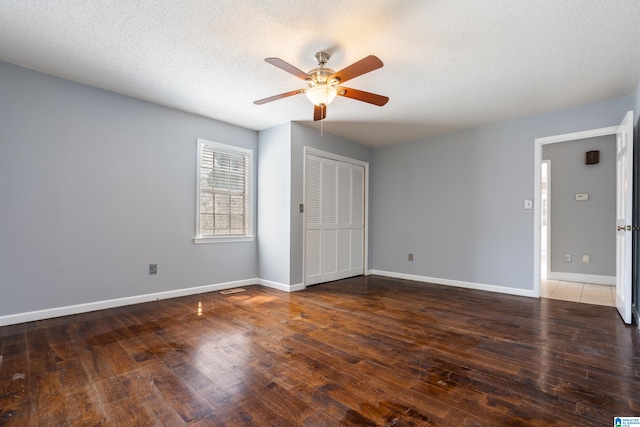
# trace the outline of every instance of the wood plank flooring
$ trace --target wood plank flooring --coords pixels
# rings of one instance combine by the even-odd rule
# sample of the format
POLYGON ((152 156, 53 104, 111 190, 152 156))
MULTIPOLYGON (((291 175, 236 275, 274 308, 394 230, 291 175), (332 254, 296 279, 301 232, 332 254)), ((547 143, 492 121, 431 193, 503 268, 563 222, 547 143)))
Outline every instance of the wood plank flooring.
POLYGON ((0 425, 85 426, 197 426, 224 425, 305 426, 364 425, 411 426, 611 426, 614 416, 640 416, 640 331, 622 323, 615 308, 553 300, 526 298, 371 276, 337 281, 289 294, 260 286, 248 286, 246 292, 227 295, 209 293, 0 328, 0 425))

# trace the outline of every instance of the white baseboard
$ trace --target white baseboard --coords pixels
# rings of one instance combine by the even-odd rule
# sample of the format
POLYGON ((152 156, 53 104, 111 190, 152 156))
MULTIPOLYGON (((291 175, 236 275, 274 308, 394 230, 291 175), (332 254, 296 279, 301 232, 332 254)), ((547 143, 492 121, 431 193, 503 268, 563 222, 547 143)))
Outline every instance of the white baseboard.
MULTIPOLYGON (((147 302, 222 290, 258 284, 285 292, 293 292, 305 289, 304 283, 291 285, 260 279, 247 279, 243 280, 202 286, 128 297, 93 302, 8 315, 0 316, 0 326, 10 325, 70 315, 147 302)), ((516 295, 538 297, 531 291, 514 288, 508 288, 490 285, 413 275, 375 270, 369 270, 365 273, 397 278, 474 289, 511 294, 516 295)), ((593 281, 589 283, 598 283, 593 281)))
POLYGON ((290 288, 290 292, 295 292, 300 291, 305 289, 306 287, 304 283, 298 283, 300 284, 291 285, 290 288))
POLYGON ((437 278, 400 273, 376 270, 370 270, 368 274, 379 275, 387 277, 403 279, 436 284, 479 290, 501 293, 520 296, 533 297, 537 298, 539 297, 533 290, 505 287, 493 285, 437 278))
POLYGON ((45 319, 70 315, 135 304, 190 295, 216 291, 257 284, 259 279, 249 279, 243 280, 202 286, 128 297, 100 301, 28 312, 2 316, 0 316, 0 326, 3 326, 45 319))
POLYGON ((246 286, 259 284, 268 287, 287 292, 292 292, 301 290, 305 288, 304 284, 286 285, 257 278, 202 286, 155 293, 86 303, 74 305, 0 316, 0 326, 10 325, 70 315, 135 304, 203 293, 212 292, 246 286))
POLYGON ((288 292, 292 292, 299 291, 305 289, 305 285, 303 284, 288 285, 263 279, 257 279, 257 283, 261 285, 282 291, 288 292))
POLYGON ((595 275, 574 273, 558 272, 548 272, 548 279, 552 280, 567 281, 583 283, 596 284, 612 286, 616 286, 616 276, 611 276, 595 275))

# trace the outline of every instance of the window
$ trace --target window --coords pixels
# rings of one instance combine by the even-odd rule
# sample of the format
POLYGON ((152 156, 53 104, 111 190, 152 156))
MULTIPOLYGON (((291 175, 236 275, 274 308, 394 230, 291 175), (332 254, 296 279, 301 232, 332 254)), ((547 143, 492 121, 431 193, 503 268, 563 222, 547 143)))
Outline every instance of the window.
POLYGON ((252 233, 251 184, 252 151, 250 150, 219 143, 198 139, 198 189, 197 212, 197 235, 193 242, 198 243, 204 243, 233 240, 238 241, 254 239, 252 233))

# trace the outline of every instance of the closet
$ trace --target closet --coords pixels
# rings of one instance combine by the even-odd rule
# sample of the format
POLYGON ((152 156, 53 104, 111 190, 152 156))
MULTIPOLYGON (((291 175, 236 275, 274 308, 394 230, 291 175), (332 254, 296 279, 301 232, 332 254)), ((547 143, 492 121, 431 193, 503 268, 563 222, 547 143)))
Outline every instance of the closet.
POLYGON ((346 162, 307 153, 305 157, 305 204, 304 208, 305 238, 305 285, 311 285, 364 274, 365 214, 365 169, 363 165, 346 162))

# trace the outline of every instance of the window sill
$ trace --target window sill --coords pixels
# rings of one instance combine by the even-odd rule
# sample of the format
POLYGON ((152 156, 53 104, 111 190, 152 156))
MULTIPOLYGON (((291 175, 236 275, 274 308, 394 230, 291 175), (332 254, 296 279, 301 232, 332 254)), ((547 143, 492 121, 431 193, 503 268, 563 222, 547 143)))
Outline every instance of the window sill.
POLYGON ((229 237, 225 236, 223 237, 197 237, 193 239, 193 244, 201 244, 222 243, 247 242, 255 241, 255 236, 235 236, 229 237))

